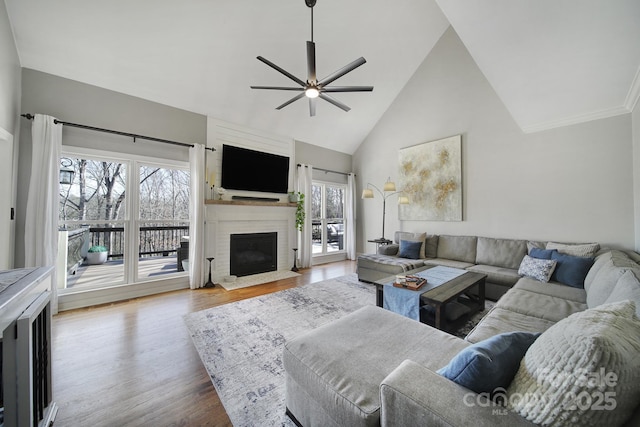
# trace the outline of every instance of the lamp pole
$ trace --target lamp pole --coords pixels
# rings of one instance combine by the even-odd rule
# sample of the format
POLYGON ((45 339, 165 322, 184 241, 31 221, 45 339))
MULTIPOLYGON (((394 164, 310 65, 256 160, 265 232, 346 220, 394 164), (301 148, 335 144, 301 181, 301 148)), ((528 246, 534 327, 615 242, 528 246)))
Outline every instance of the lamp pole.
MULTIPOLYGON (((381 190, 376 186, 370 183, 366 184, 373 188, 379 193, 382 198, 383 202, 383 208, 382 231, 382 235, 381 240, 386 240, 385 237, 385 230, 386 210, 386 199, 389 197, 402 192, 403 191, 395 191, 388 194, 387 194, 381 190)), ((364 197, 367 198, 371 198, 369 197, 364 197)))

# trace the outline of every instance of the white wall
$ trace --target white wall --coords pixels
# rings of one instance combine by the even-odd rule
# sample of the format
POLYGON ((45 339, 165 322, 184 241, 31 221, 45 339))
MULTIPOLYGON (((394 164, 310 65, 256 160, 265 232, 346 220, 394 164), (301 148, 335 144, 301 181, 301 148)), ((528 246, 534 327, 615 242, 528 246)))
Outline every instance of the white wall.
MULTIPOLYGON (((480 235, 484 236, 584 242, 591 241, 628 248, 635 247, 631 114, 527 135, 522 133, 453 30, 449 28, 384 115, 353 156, 354 167, 360 187, 368 182, 381 186, 388 176, 398 179, 398 149, 462 133, 463 145, 463 222, 399 221, 394 197, 387 205, 387 230, 427 231, 432 234, 480 235)), ((375 248, 365 240, 378 236, 381 227, 382 213, 381 200, 359 200, 358 250, 370 252, 375 248)))
POLYGON ((20 63, 6 9, 4 0, 0 1, 0 127, 12 134, 16 136, 15 130, 18 119, 20 108, 20 63))
POLYGON ((328 149, 299 141, 296 141, 295 145, 296 149, 296 162, 302 164, 311 164, 314 168, 313 178, 318 180, 341 183, 347 183, 347 176, 345 174, 352 172, 352 156, 348 154, 328 149), (319 171, 319 168, 342 173, 343 174, 319 171))
POLYGON ((0 229, 2 237, 0 244, 0 269, 12 268, 14 264, 15 250, 14 246, 15 232, 15 220, 11 220, 11 209, 16 206, 16 191, 18 155, 19 124, 21 75, 20 63, 9 21, 4 0, 0 0, 0 151, 2 155, 2 182, 0 182, 0 198, 2 202, 0 214, 0 229))
POLYGON ((633 149, 633 160, 634 182, 634 201, 635 213, 634 217, 635 231, 635 250, 640 252, 640 108, 639 106, 640 102, 637 102, 633 111, 632 116, 633 149))

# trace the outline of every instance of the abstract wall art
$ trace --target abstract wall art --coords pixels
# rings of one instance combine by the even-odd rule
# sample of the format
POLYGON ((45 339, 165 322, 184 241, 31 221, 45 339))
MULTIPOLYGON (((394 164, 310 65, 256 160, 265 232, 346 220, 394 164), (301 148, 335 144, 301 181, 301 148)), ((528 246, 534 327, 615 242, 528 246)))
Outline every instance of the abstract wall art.
POLYGON ((447 138, 421 144, 399 150, 400 171, 399 176, 399 188, 405 191, 411 200, 409 205, 400 205, 399 220, 462 221, 462 177, 461 154, 461 134, 447 138))

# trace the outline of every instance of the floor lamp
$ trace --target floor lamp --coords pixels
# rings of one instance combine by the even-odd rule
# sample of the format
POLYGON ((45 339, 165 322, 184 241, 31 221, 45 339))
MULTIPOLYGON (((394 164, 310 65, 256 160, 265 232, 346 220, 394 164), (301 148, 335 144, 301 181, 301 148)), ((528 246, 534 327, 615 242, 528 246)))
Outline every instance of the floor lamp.
MULTIPOLYGON (((402 193, 402 191, 396 191, 396 187, 394 182, 390 181, 390 178, 388 178, 384 185, 382 190, 370 183, 367 184, 367 188, 363 189, 362 196, 363 199, 374 198, 374 194, 373 189, 374 189, 379 193, 382 198, 383 202, 382 236, 380 240, 385 240, 385 230, 386 208, 386 202, 387 198, 396 194, 402 193)), ((409 198, 406 196, 398 196, 398 204, 409 204, 409 198)))

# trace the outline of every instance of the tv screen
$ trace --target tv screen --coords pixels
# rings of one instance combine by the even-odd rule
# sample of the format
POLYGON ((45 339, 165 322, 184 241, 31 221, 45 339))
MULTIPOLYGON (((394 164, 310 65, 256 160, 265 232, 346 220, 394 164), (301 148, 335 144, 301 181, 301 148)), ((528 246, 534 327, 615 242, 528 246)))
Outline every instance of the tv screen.
POLYGON ((227 145, 223 145, 222 156, 222 171, 221 184, 224 189, 286 194, 288 190, 289 174, 289 157, 272 154, 248 149, 227 145))

